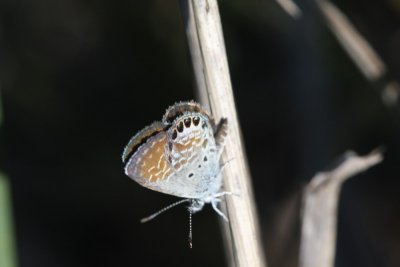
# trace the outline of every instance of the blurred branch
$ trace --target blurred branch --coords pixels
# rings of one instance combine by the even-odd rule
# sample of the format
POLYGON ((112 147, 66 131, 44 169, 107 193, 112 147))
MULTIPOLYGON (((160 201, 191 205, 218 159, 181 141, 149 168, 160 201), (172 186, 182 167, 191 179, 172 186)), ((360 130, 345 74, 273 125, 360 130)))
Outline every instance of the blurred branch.
MULTIPOLYGON (((15 244, 12 214, 12 209, 10 189, 8 177, 4 174, 0 172, 0 267, 16 267, 17 265, 15 244)), ((0 130, 2 125, 3 119, 2 107, 1 90, 0 91, 0 130)))
MULTIPOLYGON (((327 0, 315 0, 323 17, 325 18, 328 26, 344 49, 360 70, 368 80, 373 81, 383 78, 387 70, 387 68, 384 62, 365 39, 356 29, 353 25, 347 18, 334 4, 327 0)), ((382 98, 385 104, 389 106, 395 106, 398 102, 400 91, 400 85, 395 81, 389 81, 381 88, 382 92, 382 98)))
POLYGON ((4 174, 0 173, 0 267, 13 267, 17 266, 16 261, 16 256, 14 240, 13 231, 11 203, 10 189, 7 177, 4 174))
POLYGON ((213 115, 217 119, 224 117, 228 118, 229 132, 227 137, 223 162, 233 159, 224 170, 224 189, 231 192, 240 193, 240 197, 232 196, 226 197, 226 206, 229 223, 222 223, 226 236, 226 245, 229 251, 229 257, 228 261, 231 266, 251 267, 259 267, 266 266, 260 238, 258 221, 248 168, 246 163, 246 159, 232 91, 230 77, 221 25, 219 12, 216 0, 181 0, 181 8, 187 33, 188 42, 192 57, 198 90, 203 90, 200 94, 202 104, 209 105, 213 115))
POLYGON ((311 179, 310 183, 305 188, 303 199, 303 205, 302 224, 300 254, 300 267, 330 267, 334 266, 334 261, 336 242, 337 206, 341 186, 345 180, 381 162, 383 158, 381 151, 376 150, 365 156, 359 156, 352 152, 346 153, 344 161, 332 171, 319 173, 311 179))
POLYGON ((392 82, 388 82, 384 88, 383 87, 382 98, 384 103, 388 106, 395 106, 399 101, 400 91, 400 87, 399 83, 395 81, 390 81, 392 82))
MULTIPOLYGON (((357 30, 344 13, 331 2, 328 0, 314 0, 318 7, 329 28, 335 36, 341 45, 359 69, 368 80, 373 82, 383 78, 387 71, 386 65, 368 42, 357 30)), ((385 81, 383 87, 378 89, 380 89, 383 102, 388 106, 394 106, 398 103, 400 96, 400 84, 396 81, 385 81)), ((298 19, 302 16, 302 12, 298 6, 291 0, 275 0, 291 17, 298 19)))
POLYGON ((295 19, 299 19, 302 15, 302 12, 295 2, 291 0, 276 0, 276 1, 282 8, 284 10, 291 16, 295 19))
POLYGON ((315 0, 327 22, 328 26, 334 34, 340 43, 367 79, 373 81, 383 76, 386 71, 386 67, 382 60, 373 49, 370 45, 356 29, 343 13, 332 3, 326 0, 315 0))

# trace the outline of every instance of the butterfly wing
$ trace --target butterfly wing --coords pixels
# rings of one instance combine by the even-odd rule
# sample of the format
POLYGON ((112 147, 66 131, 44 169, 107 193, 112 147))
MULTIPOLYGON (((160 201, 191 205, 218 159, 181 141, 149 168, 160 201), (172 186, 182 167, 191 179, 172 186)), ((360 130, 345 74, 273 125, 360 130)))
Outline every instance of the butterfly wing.
POLYGON ((157 121, 151 124, 140 131, 134 136, 131 139, 125 148, 122 155, 122 160, 125 164, 138 149, 140 146, 147 142, 148 139, 157 134, 160 132, 164 131, 166 125, 161 122, 157 121))
POLYGON ((151 137, 146 140, 146 143, 142 144, 130 158, 125 167, 125 173, 131 178, 143 186, 147 187, 154 190, 164 192, 162 188, 162 181, 164 181, 170 176, 172 171, 165 157, 165 148, 167 141, 166 142, 167 137, 166 132, 162 131, 151 137))
POLYGON ((202 198, 209 195, 215 194, 219 189, 221 185, 219 158, 218 152, 213 134, 213 128, 206 115, 198 113, 186 113, 175 120, 167 133, 169 138, 167 138, 168 142, 166 152, 168 161, 173 170, 172 176, 168 178, 168 185, 173 188, 178 187, 180 191, 175 194, 190 198, 202 198))

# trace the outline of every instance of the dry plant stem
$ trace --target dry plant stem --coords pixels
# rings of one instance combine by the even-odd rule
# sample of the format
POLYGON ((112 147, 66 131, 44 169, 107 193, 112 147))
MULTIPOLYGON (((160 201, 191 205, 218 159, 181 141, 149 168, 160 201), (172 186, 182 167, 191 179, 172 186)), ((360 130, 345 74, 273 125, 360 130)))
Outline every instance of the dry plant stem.
POLYGON ((187 15, 184 21, 191 50, 198 49, 198 51, 191 51, 192 59, 195 69, 196 81, 202 80, 203 82, 197 85, 199 90, 207 89, 199 95, 207 96, 207 99, 202 99, 202 104, 209 103, 212 113, 217 120, 223 117, 228 117, 229 130, 223 159, 224 163, 233 158, 224 171, 224 184, 225 190, 240 194, 240 196, 226 196, 226 205, 229 222, 223 224, 226 233, 228 233, 227 246, 231 249, 228 261, 232 266, 249 267, 267 266, 261 245, 258 221, 248 168, 241 139, 241 135, 234 102, 220 19, 219 12, 216 0, 181 0, 182 13, 187 15), (202 69, 195 67, 202 65, 202 69), (185 11, 185 7, 191 9, 185 11), (204 83, 205 87, 200 84, 204 83))
POLYGON ((302 14, 302 12, 298 6, 294 1, 290 0, 276 0, 276 1, 282 8, 284 10, 292 17, 295 19, 297 19, 301 18, 302 14))
MULTIPOLYGON (((354 62, 358 68, 369 81, 376 81, 383 78, 387 70, 385 63, 383 61, 368 42, 357 30, 344 13, 331 2, 328 0, 314 0, 318 7, 329 28, 347 53, 354 62)), ((399 102, 400 96, 400 84, 396 81, 385 81, 385 84, 382 88, 382 101, 388 106, 394 106, 399 102)), ((302 10, 291 0, 275 0, 289 15, 295 19, 298 19, 302 17, 302 10)))
MULTIPOLYGON (((369 81, 376 81, 383 78, 387 71, 387 67, 383 61, 368 42, 357 30, 343 12, 328 0, 315 0, 320 11, 330 29, 344 49, 360 70, 369 81)), ((398 103, 400 96, 400 84, 396 81, 383 81, 386 83, 382 88, 382 101, 388 106, 394 106, 398 103)))
MULTIPOLYGON (((357 30, 343 12, 328 0, 314 0, 328 26, 339 42, 358 68, 369 81, 375 81, 384 78, 387 68, 383 61, 368 42, 357 30)), ((400 96, 400 84, 396 81, 384 81, 385 85, 381 87, 382 93, 382 99, 385 105, 390 106, 394 106, 399 102, 400 96)), ((298 19, 302 17, 302 10, 291 0, 276 0, 277 3, 291 16, 295 19, 298 19)))
MULTIPOLYGON (((200 44, 197 33, 195 20, 194 19, 193 6, 192 1, 184 0, 180 2, 180 7, 183 19, 185 23, 185 27, 187 38, 188 45, 190 49, 190 52, 192 59, 196 59, 201 58, 201 53, 200 44)), ((209 104, 205 77, 203 72, 204 68, 203 61, 199 60, 192 60, 193 68, 195 74, 196 84, 197 90, 196 91, 198 100, 203 104, 204 108, 210 109, 209 104)))
POLYGON ((373 49, 347 18, 334 4, 327 0, 315 0, 322 14, 326 20, 329 27, 340 43, 368 80, 374 81, 383 76, 386 71, 386 67, 381 58, 377 55, 373 49))
POLYGON ((300 258, 300 267, 330 267, 334 266, 334 262, 336 239, 337 207, 341 186, 347 179, 379 163, 383 160, 382 154, 378 151, 374 151, 367 155, 362 157, 350 152, 346 154, 345 161, 331 171, 319 173, 315 175, 305 189, 303 200, 302 228, 301 235, 300 258))

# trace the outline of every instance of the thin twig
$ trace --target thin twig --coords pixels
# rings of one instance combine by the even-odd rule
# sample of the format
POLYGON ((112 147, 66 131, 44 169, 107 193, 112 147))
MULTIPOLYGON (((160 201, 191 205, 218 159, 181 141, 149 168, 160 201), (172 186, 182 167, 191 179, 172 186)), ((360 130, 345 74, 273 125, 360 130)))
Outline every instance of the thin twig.
POLYGON ((382 60, 373 49, 342 12, 332 3, 326 0, 315 0, 327 22, 328 26, 335 35, 342 46, 357 65, 358 67, 369 80, 375 80, 381 77, 386 71, 386 67, 382 60))
POLYGON ((276 1, 282 8, 284 10, 292 17, 295 19, 299 19, 303 14, 301 10, 296 3, 292 0, 276 0, 276 1))
MULTIPOLYGON (((341 45, 360 71, 368 80, 372 82, 383 79, 383 83, 378 84, 380 90, 383 102, 388 106, 394 106, 398 104, 400 97, 400 84, 396 81, 389 80, 384 77, 387 71, 387 66, 378 54, 363 36, 362 36, 351 22, 341 10, 328 0, 314 0, 328 27, 341 45)), ((298 19, 302 17, 302 10, 291 0, 275 0, 292 18, 298 19)))
MULTIPOLYGON (((198 38, 198 34, 196 28, 196 23, 194 18, 193 7, 192 1, 184 0, 185 1, 180 1, 182 17, 185 24, 188 45, 190 48, 191 59, 197 59, 201 58, 201 54, 200 43, 198 38)), ((195 74, 196 86, 197 90, 196 91, 198 100, 200 101, 205 108, 210 109, 207 92, 206 84, 206 80, 203 72, 204 68, 203 61, 201 60, 192 60, 193 69, 195 74)))
POLYGON ((225 190, 240 194, 240 197, 231 196, 226 198, 226 206, 230 224, 224 223, 225 233, 227 233, 227 245, 230 249, 230 256, 228 260, 231 266, 249 267, 266 266, 264 255, 261 244, 258 221, 248 168, 244 151, 232 90, 221 25, 218 7, 216 0, 181 0, 181 6, 194 67, 196 80, 201 81, 198 85, 198 90, 206 90, 200 93, 202 104, 209 105, 213 115, 217 119, 224 117, 228 118, 229 129, 223 162, 233 158, 225 170, 224 184, 225 190))
MULTIPOLYGON (((386 65, 379 55, 375 51, 365 38, 361 35, 342 11, 331 2, 327 0, 315 0, 322 15, 325 19, 328 26, 339 42, 358 68, 369 81, 375 81, 383 79, 386 73, 387 69, 386 65)), ((398 103, 400 96, 400 86, 398 82, 384 79, 384 86, 382 86, 382 101, 388 106, 394 106, 398 103)))
POLYGON ((383 158, 381 151, 376 150, 365 156, 359 156, 352 152, 346 154, 345 159, 340 165, 331 171, 319 173, 313 177, 305 189, 303 199, 302 230, 300 253, 300 267, 330 267, 334 266, 334 260, 336 239, 337 206, 341 185, 349 178, 381 162, 383 158))

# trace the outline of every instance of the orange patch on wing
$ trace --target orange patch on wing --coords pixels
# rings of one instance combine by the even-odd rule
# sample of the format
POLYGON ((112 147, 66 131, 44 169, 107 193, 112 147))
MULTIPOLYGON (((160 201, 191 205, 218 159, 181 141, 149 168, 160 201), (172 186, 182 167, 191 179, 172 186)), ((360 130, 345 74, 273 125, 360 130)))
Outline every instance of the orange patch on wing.
POLYGON ((146 127, 139 132, 133 137, 131 139, 125 148, 122 157, 123 162, 124 162, 128 161, 130 157, 141 145, 143 143, 152 136, 164 130, 165 127, 163 123, 157 121, 152 124, 146 127))
POLYGON ((151 182, 157 182, 155 181, 166 179, 170 173, 170 168, 168 163, 165 157, 165 153, 166 137, 165 132, 159 139, 155 140, 151 147, 143 154, 141 159, 139 163, 139 170, 140 176, 147 180, 151 182))
POLYGON ((187 150, 192 147, 193 147, 193 151, 192 152, 196 151, 199 148, 197 147, 201 147, 202 144, 201 139, 202 138, 196 137, 189 139, 185 144, 175 143, 174 146, 175 149, 178 153, 183 152, 187 150))

